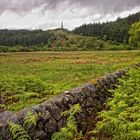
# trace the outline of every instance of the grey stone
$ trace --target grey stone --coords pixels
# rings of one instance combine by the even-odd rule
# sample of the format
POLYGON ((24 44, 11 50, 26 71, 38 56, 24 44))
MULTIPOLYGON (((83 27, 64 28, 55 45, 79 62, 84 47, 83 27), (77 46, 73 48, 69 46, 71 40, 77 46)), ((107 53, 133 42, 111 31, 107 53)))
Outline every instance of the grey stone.
POLYGON ((95 92, 92 84, 88 83, 87 84, 83 84, 81 87, 82 91, 85 93, 86 97, 90 97, 92 92, 95 92))
POLYGON ((87 98, 85 93, 83 92, 81 92, 81 96, 83 100, 86 98, 87 98))
POLYGON ((63 100, 62 96, 57 96, 59 97, 54 99, 54 102, 62 111, 64 107, 63 100))
POLYGON ((82 92, 82 91, 81 87, 77 87, 79 88, 75 88, 71 90, 70 91, 70 95, 74 97, 74 101, 73 99, 74 102, 72 103, 77 104, 75 103, 79 102, 79 98, 82 92))
POLYGON ((68 94, 66 95, 69 99, 69 104, 73 105, 75 102, 74 101, 74 97, 72 95, 68 94))
POLYGON ((35 133, 34 137, 33 135, 33 140, 46 140, 47 138, 47 134, 42 130, 36 130, 35 133))
POLYGON ((54 120, 59 120, 61 117, 61 112, 60 108, 53 103, 51 102, 46 103, 42 104, 43 108, 45 108, 45 110, 48 110, 50 112, 51 116, 52 116, 56 119, 54 120))
POLYGON ((39 121, 37 124, 37 128, 40 130, 43 130, 44 126, 43 125, 43 121, 39 121))
POLYGON ((60 119, 57 123, 57 129, 59 132, 60 128, 64 127, 63 126, 63 119, 60 119))
POLYGON ((115 80, 113 75, 111 74, 110 76, 110 80, 112 84, 115 84, 115 80))
POLYGON ((70 90, 70 94, 74 94, 73 95, 77 93, 78 94, 79 93, 80 94, 82 92, 81 87, 78 87, 70 90))
POLYGON ((7 123, 12 122, 14 121, 12 120, 16 120, 18 116, 12 112, 8 111, 4 111, 6 112, 2 112, 0 115, 0 122, 1 128, 3 126, 7 126, 7 123))
POLYGON ((57 128, 57 124, 54 118, 53 117, 49 119, 45 124, 45 132, 48 133, 52 133, 56 132, 57 128))
POLYGON ((65 96, 63 96, 63 102, 66 107, 70 102, 69 96, 67 95, 65 96))
POLYGON ((74 93, 76 94, 71 94, 72 97, 73 95, 73 104, 75 104, 79 102, 79 95, 81 94, 78 93, 74 93))
POLYGON ((90 97, 86 99, 91 103, 91 106, 94 106, 94 101, 96 101, 92 99, 94 98, 90 97))
POLYGON ((33 112, 36 112, 37 114, 43 111, 43 106, 41 105, 37 105, 33 107, 32 108, 33 112))
POLYGON ((99 84, 100 88, 104 88, 105 82, 103 79, 99 79, 101 80, 97 80, 98 84, 99 84))
POLYGON ((44 122, 45 120, 45 122, 51 118, 52 117, 49 111, 45 110, 46 111, 42 112, 41 118, 42 118, 44 122))

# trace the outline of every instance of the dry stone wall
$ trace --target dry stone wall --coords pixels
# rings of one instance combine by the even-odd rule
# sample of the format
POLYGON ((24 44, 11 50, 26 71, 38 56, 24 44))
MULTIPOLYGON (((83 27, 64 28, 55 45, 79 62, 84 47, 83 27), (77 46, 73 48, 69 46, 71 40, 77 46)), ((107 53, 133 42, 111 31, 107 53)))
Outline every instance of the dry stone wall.
POLYGON ((39 140, 45 140, 50 139, 52 134, 57 131, 66 124, 66 118, 65 118, 61 116, 62 112, 68 109, 73 105, 78 103, 81 105, 82 111, 77 114, 76 117, 78 123, 85 122, 88 117, 89 116, 90 116, 94 113, 101 111, 103 107, 103 105, 107 98, 111 95, 108 90, 110 89, 114 89, 118 81, 118 78, 120 78, 126 74, 131 67, 132 67, 136 68, 140 66, 140 62, 128 68, 115 73, 110 74, 100 79, 94 84, 88 83, 76 88, 69 91, 65 91, 63 94, 56 96, 53 98, 41 104, 35 106, 30 109, 24 109, 17 113, 9 112, 11 111, 0 112, 0 140, 12 140, 8 127, 8 123, 11 122, 18 124, 23 126, 24 119, 28 111, 34 112, 35 115, 37 119, 37 125, 30 128, 29 132, 28 130, 28 135, 34 140, 38 139, 39 140))

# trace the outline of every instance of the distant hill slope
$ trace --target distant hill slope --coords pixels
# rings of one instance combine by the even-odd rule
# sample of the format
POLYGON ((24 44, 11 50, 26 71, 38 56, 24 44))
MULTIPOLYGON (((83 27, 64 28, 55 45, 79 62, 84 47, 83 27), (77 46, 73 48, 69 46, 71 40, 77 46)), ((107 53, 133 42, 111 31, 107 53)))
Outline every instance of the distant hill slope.
MULTIPOLYGON (((123 45, 120 43, 113 43, 107 40, 103 40, 98 37, 87 36, 83 36, 75 34, 65 29, 56 29, 54 30, 50 30, 46 31, 38 30, 33 31, 23 30, 19 30, 15 31, 11 30, 4 31, 4 35, 8 34, 7 35, 0 43, 0 52, 17 52, 22 51, 20 52, 26 51, 24 52, 31 51, 83 51, 90 50, 88 51, 95 50, 119 50, 134 49, 132 48, 131 48, 127 45, 123 45), (4 44, 1 44, 1 42, 4 42, 4 44), (7 39, 7 43, 6 41, 7 39)), ((1 35, 2 36, 1 34, 0 39, 1 39, 1 35)))
POLYGON ((109 41, 98 38, 100 37, 88 36, 83 36, 76 34, 73 33, 65 29, 64 30, 58 29, 56 30, 50 30, 49 32, 54 35, 55 40, 50 40, 47 45, 47 48, 50 50, 59 50, 57 51, 66 50, 71 51, 80 50, 78 51, 85 50, 121 50, 132 49, 128 47, 130 46, 125 45, 120 44, 122 43, 113 43, 109 41))
POLYGON ((0 30, 0 52, 4 52, 27 51, 45 51, 49 50, 54 51, 68 51, 95 50, 118 50, 135 49, 137 49, 132 47, 134 46, 129 46, 127 45, 129 36, 128 32, 129 32, 130 27, 132 24, 140 19, 140 12, 125 18, 120 18, 113 22, 91 24, 85 25, 83 25, 77 28, 71 32, 66 29, 59 29, 43 31, 44 30, 10 30, 4 29, 6 30, 0 30))
POLYGON ((97 36, 105 40, 110 40, 123 43, 128 43, 129 34, 128 34, 130 26, 134 23, 140 20, 140 12, 137 13, 132 15, 131 15, 125 18, 118 18, 116 21, 112 22, 102 23, 102 24, 100 23, 86 24, 76 28, 73 31, 73 33, 85 36, 97 36))
POLYGON ((55 36, 55 40, 50 41, 48 44, 48 46, 50 49, 59 50, 87 50, 91 49, 94 50, 100 49, 104 47, 104 42, 96 37, 88 37, 77 35, 72 33, 67 30, 63 29, 65 30, 57 29, 59 30, 53 30, 49 32, 55 36))

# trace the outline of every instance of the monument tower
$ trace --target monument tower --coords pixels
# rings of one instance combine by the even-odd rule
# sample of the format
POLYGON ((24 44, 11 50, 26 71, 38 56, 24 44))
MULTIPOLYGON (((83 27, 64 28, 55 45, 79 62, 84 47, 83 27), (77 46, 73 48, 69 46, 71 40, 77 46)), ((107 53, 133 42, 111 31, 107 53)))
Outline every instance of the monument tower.
POLYGON ((61 23, 61 29, 65 28, 63 26, 63 20, 61 23))

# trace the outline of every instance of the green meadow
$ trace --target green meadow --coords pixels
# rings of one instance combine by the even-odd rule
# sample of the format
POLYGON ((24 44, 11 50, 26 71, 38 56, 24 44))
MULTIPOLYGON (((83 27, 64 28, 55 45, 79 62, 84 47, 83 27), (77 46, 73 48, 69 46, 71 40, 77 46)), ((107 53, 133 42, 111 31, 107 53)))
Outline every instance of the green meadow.
POLYGON ((33 52, 23 53, 19 52, 15 53, 0 53, 0 89, 4 104, 6 105, 0 105, 1 108, 3 108, 14 111, 19 111, 20 109, 27 108, 40 103, 57 94, 58 94, 87 82, 95 82, 97 78, 104 76, 106 74, 117 71, 126 67, 132 64, 140 62, 140 51, 85 51, 87 52, 81 51, 75 52, 33 52))

